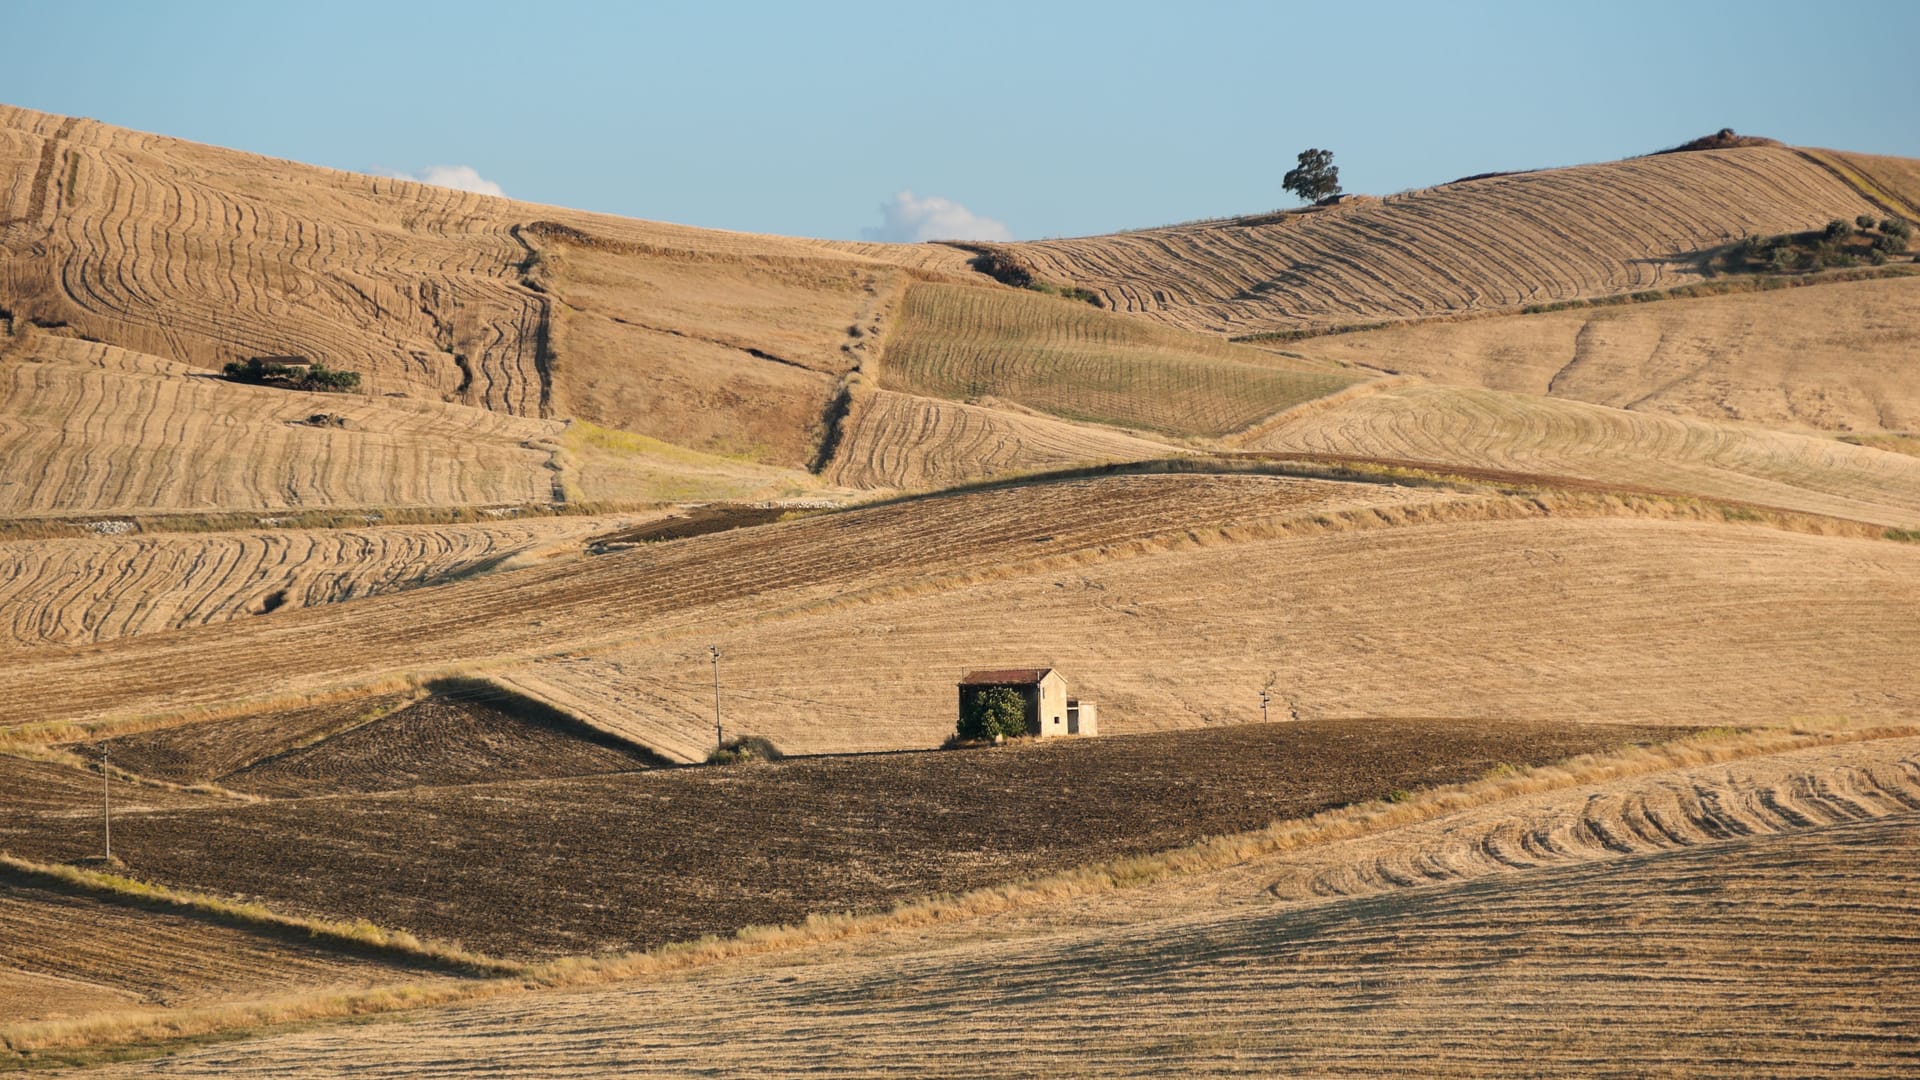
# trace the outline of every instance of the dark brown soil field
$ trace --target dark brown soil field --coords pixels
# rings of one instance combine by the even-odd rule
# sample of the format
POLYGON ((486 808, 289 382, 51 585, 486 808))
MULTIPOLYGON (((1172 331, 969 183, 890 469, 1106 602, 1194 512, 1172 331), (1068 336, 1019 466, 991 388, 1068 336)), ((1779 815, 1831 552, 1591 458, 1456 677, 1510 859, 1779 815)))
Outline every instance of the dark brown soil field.
MULTIPOLYGON (((392 696, 302 708, 117 737, 109 745, 113 764, 137 775, 180 783, 212 782, 245 793, 281 797, 355 793, 417 786, 590 775, 659 766, 660 760, 604 734, 563 718, 539 714, 478 685, 448 689, 416 703, 392 696)), ((97 761, 100 743, 73 746, 74 753, 97 761)))
MULTIPOLYGON (((1476 779, 1498 764, 1528 765, 1680 734, 1675 728, 1448 720, 1344 720, 1245 726, 963 751, 856 756, 280 801, 129 815, 114 822, 115 850, 139 877, 216 893, 256 897, 290 913, 360 918, 507 957, 526 958, 643 947, 828 911, 869 910, 932 894, 952 893, 1233 832, 1407 789, 1476 779)), ((60 862, 91 853, 58 819, 25 815, 29 829, 0 839, 22 856, 60 862)))
POLYGON ((589 729, 564 730, 507 713, 492 704, 430 698, 313 744, 271 756, 221 778, 220 783, 239 791, 276 798, 379 791, 424 785, 445 785, 600 774, 655 767, 658 760, 589 729))
MULTIPOLYGON (((401 695, 357 699, 120 736, 109 740, 110 759, 115 765, 142 776, 185 784, 210 782, 292 746, 312 741, 361 722, 365 717, 398 707, 407 700, 401 695)), ((99 742, 75 746, 75 752, 95 761, 100 756, 99 742)))

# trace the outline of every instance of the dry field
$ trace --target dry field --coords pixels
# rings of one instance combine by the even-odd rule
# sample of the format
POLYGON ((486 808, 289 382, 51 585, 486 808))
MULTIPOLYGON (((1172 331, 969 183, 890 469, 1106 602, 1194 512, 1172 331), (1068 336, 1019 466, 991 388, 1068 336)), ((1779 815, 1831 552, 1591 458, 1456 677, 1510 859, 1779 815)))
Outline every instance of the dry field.
POLYGON ((835 455, 822 475, 831 483, 852 488, 926 489, 986 477, 1100 462, 1149 460, 1178 454, 1175 448, 1110 429, 1063 422, 1052 418, 880 390, 863 390, 855 394, 835 455))
POLYGON ((1188 546, 1137 558, 1070 565, 773 618, 688 627, 627 648, 580 649, 504 671, 502 680, 672 757, 697 760, 711 747, 712 694, 706 644, 721 642, 728 730, 766 736, 788 753, 934 746, 953 731, 953 682, 969 667, 1045 663, 1060 667, 1073 691, 1098 703, 1103 733, 1190 728, 1259 721, 1259 688, 1273 679, 1275 717, 1426 716, 1696 724, 1775 723, 1827 715, 1896 721, 1920 708, 1920 545, 1801 535, 1725 524, 1608 518, 1449 521, 1446 505, 1429 508, 1439 522, 1188 546))
POLYGON ((54 644, 79 644, 268 614, 434 584, 515 566, 581 556, 587 538, 618 523, 605 518, 559 517, 481 524, 304 530, 272 529, 241 533, 163 534, 0 542, 0 651, 54 644))
POLYGON ((1230 868, 935 926, 923 925, 585 991, 543 993, 438 1011, 430 1024, 400 1021, 296 1032, 146 1063, 112 1075, 215 1076, 251 1071, 359 1078, 473 1074, 502 1066, 547 1076, 674 1075, 709 1071, 761 1075, 1367 1075, 1390 1071, 1466 1077, 1513 1071, 1590 1075, 1910 1074, 1920 1059, 1912 938, 1920 876, 1920 742, 1910 738, 1815 749, 1587 784, 1448 810, 1425 822, 1258 857, 1230 868))
POLYGON ((1835 524, 1827 537, 1728 519, 1716 508, 1588 496, 1457 495, 1436 489, 1250 476, 1122 475, 991 489, 793 520, 404 593, 81 648, 44 648, 0 673, 0 716, 13 725, 223 708, 470 666, 499 672, 504 683, 676 761, 701 760, 710 747, 711 685, 705 646, 722 643, 737 729, 768 736, 788 752, 929 747, 950 731, 951 680, 969 665, 1047 662, 1064 668, 1118 731, 1245 719, 1268 673, 1305 715, 1490 716, 1700 722, 1778 720, 1825 715, 1893 718, 1914 707, 1920 548, 1835 524))
POLYGON ((1630 410, 1818 431, 1920 431, 1920 384, 1911 366, 1920 345, 1920 278, 1908 277, 1449 323, 1432 323, 1325 337, 1293 346, 1314 355, 1448 383, 1518 393, 1566 398, 1630 410))
MULTIPOLYGON (((193 891, 264 898, 275 911, 370 921, 509 958, 546 957, 649 947, 844 910, 874 911, 929 895, 959 893, 1254 828, 1406 789, 1473 780, 1498 765, 1530 766, 1673 733, 1660 728, 1467 721, 1352 721, 1238 726, 1208 731, 973 751, 799 760, 726 769, 653 770, 574 779, 473 783, 486 773, 454 737, 462 730, 415 707, 232 775, 233 785, 277 797, 268 802, 125 815, 114 823, 115 852, 143 877, 193 891), (361 795, 375 778, 401 790, 361 795), (352 797, 287 798, 326 791, 352 797), (409 775, 399 758, 428 773, 409 775)), ((63 862, 85 854, 97 836, 73 835, 69 816, 17 821, 4 842, 16 855, 63 862)), ((524 744, 528 763, 598 772, 634 763, 547 744, 498 722, 480 734, 524 744)))
POLYGON ((354 956, 285 935, 272 935, 190 915, 99 898, 34 883, 0 870, 0 1025, 66 1018, 143 1006, 176 1008, 303 991, 370 987, 420 974, 419 969, 388 960, 354 956))
POLYGON ((908 289, 887 342, 880 380, 888 388, 950 400, 1000 399, 1068 419, 1182 435, 1221 436, 1288 407, 1337 390, 1357 381, 1331 365, 1297 361, 1260 350, 1122 318, 1084 304, 1031 292, 980 286, 917 284, 908 289))
POLYGON ((1908 528, 1920 523, 1920 462, 1911 457, 1812 436, 1593 406, 1580 402, 1432 384, 1398 384, 1298 410, 1260 426, 1247 443, 1249 448, 1378 457, 1551 476, 1571 477, 1633 489, 1653 489, 1704 498, 1733 500, 1908 528))
POLYGON ((1870 155, 1819 149, 1802 150, 1809 159, 1828 168, 1870 196, 1884 212, 1920 220, 1920 161, 1910 158, 1870 155))
POLYGON ((34 468, 9 468, 0 479, 0 516, 96 514, 139 511, 282 510, 321 506, 378 507, 547 502, 556 496, 555 462, 562 425, 435 403, 349 395, 304 393, 229 384, 174 362, 115 348, 41 334, 0 363, 0 458, 34 468), (320 414, 342 418, 344 426, 309 421, 320 414))
POLYGON ((1015 486, 876 506, 605 555, 577 565, 542 567, 249 620, 74 648, 37 649, 32 663, 0 668, 0 732, 10 725, 232 706, 458 666, 475 665, 773 613, 897 590, 931 591, 950 581, 1010 575, 1033 563, 1067 564, 1135 553, 1194 534, 1428 495, 1386 485, 1333 483, 1254 476, 1122 475, 1040 486, 1015 486))
POLYGON ((1752 233, 1775 234, 1821 227, 1827 220, 1877 212, 1850 184, 1790 148, 1757 148, 1675 154, 1459 182, 1259 224, 1205 223, 1086 238, 1007 245, 1047 280, 1089 289, 1109 308, 1184 329, 1238 335, 1425 317, 1671 287, 1699 280, 1697 254, 1752 233))

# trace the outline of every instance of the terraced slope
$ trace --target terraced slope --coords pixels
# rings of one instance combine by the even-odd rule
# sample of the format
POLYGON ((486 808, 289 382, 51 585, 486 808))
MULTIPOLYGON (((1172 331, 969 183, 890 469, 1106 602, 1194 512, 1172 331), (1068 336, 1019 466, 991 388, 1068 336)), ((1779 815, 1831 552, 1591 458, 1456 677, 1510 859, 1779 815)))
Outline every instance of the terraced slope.
POLYGON ((790 754, 936 746, 953 731, 953 683, 967 668, 1045 664, 1060 668, 1073 693, 1097 702, 1104 734, 1260 721, 1260 689, 1273 686, 1272 717, 1443 716, 1702 724, 1785 722, 1818 715, 1899 720, 1920 704, 1920 546, 1700 523, 1651 520, 1473 520, 1470 507, 1415 503, 1394 516, 1440 522, 1204 544, 1131 559, 1055 566, 996 580, 731 625, 664 632, 642 645, 571 652, 506 670, 503 680, 673 756, 696 759, 712 745, 712 686, 705 645, 720 642, 729 730, 766 736, 790 754))
POLYGON ((1211 223, 1086 238, 1008 245, 1044 279, 1092 290, 1107 307, 1178 328, 1232 334, 1290 330, 1518 307, 1522 305, 1670 287, 1699 279, 1694 255, 1750 234, 1799 231, 1878 210, 1846 181, 1790 148, 1751 148, 1674 154, 1459 182, 1260 224, 1211 223))
POLYGON ((1920 523, 1920 462, 1911 457, 1826 439, 1605 408, 1577 402, 1428 384, 1403 384, 1344 397, 1324 407, 1308 407, 1263 426, 1246 445, 1255 449, 1346 454, 1581 478, 1598 482, 1749 502, 1908 528, 1920 523))
POLYGON ((1332 366, 1292 360, 1266 352, 1126 320, 1082 304, 1015 289, 916 283, 908 289, 887 344, 880 380, 887 388, 957 401, 996 398, 1068 419, 1182 435, 1220 436, 1287 407, 1332 392, 1357 381, 1332 366))
POLYGON ((928 488, 1010 473, 1106 461, 1139 461, 1177 454, 1173 447, 1094 426, 882 390, 863 390, 854 397, 850 412, 842 425, 838 449, 822 476, 833 484, 857 488, 928 488))
POLYGON ((12 465, 0 479, 0 516, 123 512, 460 505, 551 501, 555 497, 555 455, 563 425, 439 403, 300 392, 237 385, 205 377, 182 364, 105 345, 39 334, 0 362, 0 456, 12 465))
POLYGON ((585 537, 608 527, 607 518, 561 517, 483 525, 395 526, 361 529, 277 530, 237 533, 111 536, 92 539, 46 539, 0 543, 0 651, 54 644, 75 644, 249 617, 415 587, 498 568, 517 560, 581 551, 585 537))
POLYGON ((1137 1076, 1378 1075, 1384 1070, 1463 1078, 1510 1071, 1516 1061, 1539 1073, 1624 1076, 1852 1073, 1892 1077, 1912 1072, 1920 1007, 1907 989, 1920 975, 1910 944, 1920 867, 1920 745, 1910 739, 1789 754, 1566 789, 1543 797, 1460 809, 1429 823, 1116 893, 1066 898, 1031 910, 750 959, 589 992, 539 994, 436 1012, 433 1023, 379 1022, 344 1031, 297 1031, 237 1047, 209 1047, 140 1066, 140 1076, 218 1076, 241 1068, 330 1076, 478 1075, 505 1059, 542 1076, 673 1075, 712 1069, 761 1075, 1035 1075, 1067 1061, 1092 1073, 1137 1076), (1304 896, 1273 879, 1295 861, 1368 867, 1389 847, 1417 871, 1356 895, 1304 896), (1459 865, 1457 854, 1478 843, 1500 855, 1498 865, 1459 865))
POLYGON ((1913 358, 1920 345, 1920 276, 1450 323, 1432 323, 1323 337, 1289 347, 1315 355, 1451 383, 1526 394, 1549 395, 1638 411, 1822 431, 1920 431, 1920 380, 1913 372, 1913 358))

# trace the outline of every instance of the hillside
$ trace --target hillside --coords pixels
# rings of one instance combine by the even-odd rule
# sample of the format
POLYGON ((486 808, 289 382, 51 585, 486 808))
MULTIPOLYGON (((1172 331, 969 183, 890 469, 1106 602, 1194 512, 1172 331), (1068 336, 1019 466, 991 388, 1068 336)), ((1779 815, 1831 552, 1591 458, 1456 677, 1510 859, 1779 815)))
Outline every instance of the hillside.
POLYGON ((1472 179, 1307 213, 1201 223, 1087 238, 1004 245, 1045 281, 1091 290, 1106 307, 1181 328, 1233 335, 1296 330, 1518 308, 1524 305, 1665 288, 1701 280, 1700 254, 1751 233, 1773 234, 1820 228, 1828 220, 1882 212, 1844 179, 1793 149, 1762 147, 1675 154, 1472 179))
POLYGON ((1920 318, 1920 277, 1899 277, 1771 291, 1406 326, 1321 337, 1285 346, 1310 355, 1465 386, 1570 399, 1622 409, 1788 429, 1830 432, 1920 431, 1920 380, 1912 369, 1920 318))

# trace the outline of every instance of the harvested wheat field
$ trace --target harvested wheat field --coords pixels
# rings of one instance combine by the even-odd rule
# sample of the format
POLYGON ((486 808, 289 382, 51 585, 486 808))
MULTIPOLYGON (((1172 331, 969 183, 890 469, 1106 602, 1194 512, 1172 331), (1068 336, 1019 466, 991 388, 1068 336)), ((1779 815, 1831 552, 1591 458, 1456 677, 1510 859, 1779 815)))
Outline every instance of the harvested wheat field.
POLYGON ((1325 453, 1409 460, 1443 469, 1448 465, 1577 478, 1632 489, 1649 489, 1700 498, 1731 500, 1905 528, 1920 523, 1920 463, 1910 457, 1812 436, 1613 409, 1577 402, 1459 387, 1401 383, 1283 415, 1257 429, 1245 445, 1255 449, 1325 453))
POLYGON ((1920 345, 1920 276, 1894 278, 1447 323, 1431 323, 1328 336, 1289 346, 1322 357, 1458 385, 1571 399, 1624 409, 1793 429, 1866 432, 1920 430, 1920 379, 1915 379, 1911 362, 1920 345))
POLYGON ((952 731, 954 682, 970 667, 1042 662, 1060 668, 1072 691, 1097 702, 1103 732, 1184 729, 1260 720, 1259 691, 1271 681, 1276 715, 1505 717, 1574 722, 1777 723, 1821 715, 1898 720, 1920 706, 1920 671, 1912 663, 1920 629, 1920 546, 1694 522, 1601 518, 1445 521, 1186 546, 1136 558, 1044 568, 1008 578, 726 626, 692 628, 627 648, 581 649, 504 671, 503 681, 669 755, 698 759, 711 746, 712 692, 705 645, 724 640, 732 729, 764 736, 789 753, 936 745, 952 731), (840 649, 849 661, 823 664, 819 657, 840 649))
POLYGON ((1463 181, 1309 213, 1161 228, 1096 237, 1006 245, 1041 278, 1094 292, 1104 307, 1190 330, 1239 335, 1418 318, 1673 287, 1700 280, 1701 254, 1752 233, 1771 235, 1809 229, 1878 209, 1846 181, 1792 149, 1764 147, 1674 154, 1463 181))
POLYGON ((880 380, 890 389, 953 400, 1000 399, 1068 419, 1181 435, 1222 436, 1288 407, 1346 387, 1357 380, 1331 365, 1300 361, 1210 338, 1130 321, 1074 301, 1001 288, 927 284, 909 287, 886 349, 880 380))
POLYGON ((562 426, 463 407, 353 395, 303 393, 231 384, 158 357, 42 334, 0 362, 0 450, 9 462, 34 462, 34 470, 9 469, 0 484, 0 515, 17 516, 139 511, 282 510, 316 506, 375 507, 546 502, 555 498, 554 459, 562 426))
POLYGON ((0 542, 0 650, 91 642, 262 615, 440 583, 510 567, 581 556, 588 537, 619 523, 605 518, 559 517, 479 524, 307 530, 269 529, 244 533, 162 534, 0 542))
POLYGON ((1110 429, 1006 410, 982 407, 882 390, 870 390, 855 394, 834 455, 823 474, 833 484, 857 488, 925 489, 1007 474, 1114 461, 1139 461, 1175 455, 1175 448, 1110 429))
POLYGON ((1378 1075, 1383 1069, 1478 1077, 1526 1060, 1531 1071, 1593 1075, 1752 1075, 1756 1072, 1906 1074, 1915 1066, 1914 890, 1920 883, 1920 743, 1908 738, 1799 751, 1584 784, 1428 813, 1424 823, 1367 827, 1363 835, 1260 855, 1222 870, 1169 877, 1140 888, 1078 893, 936 926, 919 925, 585 991, 546 993, 440 1011, 432 1025, 383 1023, 291 1034, 141 1064, 142 1075, 213 1076, 240 1069, 362 1076, 470 1073, 503 1062, 540 1075, 669 1074, 714 1070, 781 1076, 829 1070, 839 1075, 1024 1075, 1059 1069, 1102 1075, 1378 1075), (1317 895, 1273 880, 1289 863, 1374 868, 1388 849, 1420 869, 1364 889, 1317 895), (1452 853, 1472 848, 1496 855, 1468 869, 1452 853))
POLYGON ((207 626, 90 646, 37 650, 31 663, 0 669, 0 726, 231 707, 258 699, 324 692, 414 673, 428 673, 553 651, 884 594, 935 590, 950 582, 1008 576, 1027 563, 1070 563, 1138 553, 1200 533, 1255 526, 1308 513, 1334 513, 1429 499, 1429 489, 1258 476, 1116 475, 1041 485, 1017 485, 881 505, 609 554, 578 565, 548 566, 280 614, 273 619, 207 626))

